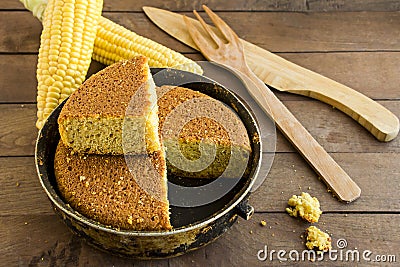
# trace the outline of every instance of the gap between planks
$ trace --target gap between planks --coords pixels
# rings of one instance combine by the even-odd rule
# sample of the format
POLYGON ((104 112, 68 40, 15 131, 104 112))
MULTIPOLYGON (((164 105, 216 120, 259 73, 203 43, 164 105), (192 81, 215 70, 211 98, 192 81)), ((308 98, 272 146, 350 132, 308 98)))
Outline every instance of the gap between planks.
MULTIPOLYGON (((333 11, 337 12, 342 11, 393 11, 400 10, 400 5, 398 1, 392 0, 373 0, 365 1, 359 0, 353 1, 331 0, 328 1, 324 0, 315 1, 305 0, 275 0, 253 1, 248 1, 234 0, 230 1, 210 0, 206 2, 210 8, 216 11, 268 11, 291 12, 304 12, 333 11)), ((118 11, 122 12, 131 11, 141 11, 143 6, 148 5, 148 1, 144 0, 132 1, 122 1, 104 0, 103 12, 114 11, 118 11)), ((198 0, 186 2, 173 1, 153 0, 150 5, 174 11, 190 11, 194 9, 201 10, 201 5, 205 2, 198 0)), ((24 10, 23 4, 16 0, 2 0, 0 3, 0 10, 24 10)))
MULTIPOLYGON (((361 212, 382 212, 395 213, 400 212, 400 203, 397 196, 400 189, 400 175, 397 164, 400 160, 400 155, 391 153, 335 154, 334 157, 360 186, 362 190, 362 196, 356 201, 349 204, 342 203, 335 199, 322 182, 318 178, 313 171, 302 159, 298 154, 294 153, 276 154, 272 167, 259 188, 250 194, 250 202, 257 212, 283 212, 287 206, 288 199, 294 194, 298 195, 302 192, 308 192, 320 200, 321 208, 324 212, 342 213, 361 212)), ((0 193, 0 215, 12 215, 52 213, 50 204, 38 180, 33 157, 7 158, 0 158, 0 171, 2 175, 0 179, 3 189, 0 193)))
MULTIPOLYGON (((400 138, 397 138, 390 142, 385 143, 377 141, 371 134, 355 121, 343 113, 325 104, 315 100, 310 101, 284 101, 284 103, 325 149, 327 151, 331 153, 341 152, 346 153, 396 153, 400 152, 400 138)), ((4 125, 0 130, 0 156, 10 156, 33 155, 37 132, 34 124, 36 111, 36 105, 30 104, 17 105, 11 104, 2 104, 0 107, 0 125, 4 125)), ((293 152, 295 151, 289 143, 277 129, 276 152, 293 152)), ((383 105, 393 112, 396 116, 400 117, 400 101, 378 101, 383 105)), ((269 139, 271 135, 264 132, 261 137, 263 142, 271 143, 269 139)), ((264 146, 264 152, 268 152, 266 146, 264 146)))

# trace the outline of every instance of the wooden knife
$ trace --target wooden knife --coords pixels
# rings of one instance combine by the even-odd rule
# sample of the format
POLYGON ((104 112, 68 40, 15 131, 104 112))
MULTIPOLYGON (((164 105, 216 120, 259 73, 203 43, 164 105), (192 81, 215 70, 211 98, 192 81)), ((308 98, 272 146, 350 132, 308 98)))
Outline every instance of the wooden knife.
MULTIPOLYGON (((375 101, 349 87, 335 81, 291 62, 249 42, 242 40, 244 47, 246 59, 253 72, 263 81, 270 86, 278 90, 308 96, 320 100, 342 111, 357 121, 375 136, 378 140, 387 142, 394 139, 397 135, 399 131, 399 119, 390 111, 375 101)), ((153 23, 170 35, 194 49, 199 50, 191 38, 188 31, 182 15, 168 11, 152 7, 142 7, 145 13, 153 23)), ((197 20, 191 19, 193 24, 200 24, 197 20)))

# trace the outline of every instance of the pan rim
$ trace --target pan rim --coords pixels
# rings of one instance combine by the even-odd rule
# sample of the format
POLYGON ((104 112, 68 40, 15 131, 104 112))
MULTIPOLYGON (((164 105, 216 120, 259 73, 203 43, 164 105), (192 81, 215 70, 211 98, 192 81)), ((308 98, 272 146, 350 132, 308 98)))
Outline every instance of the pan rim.
MULTIPOLYGON (((40 140, 43 136, 43 131, 48 124, 49 119, 54 115, 55 110, 50 114, 43 127, 43 128, 38 131, 38 135, 35 146, 35 164, 38 177, 42 187, 46 193, 52 204, 56 206, 63 213, 77 221, 92 228, 109 233, 121 236, 130 237, 160 237, 179 234, 189 232, 198 229, 200 229, 212 223, 225 215, 239 205, 249 193, 255 181, 261 167, 262 157, 262 143, 259 139, 259 147, 258 151, 259 157, 257 161, 257 165, 252 169, 252 173, 244 191, 241 191, 235 196, 236 200, 231 203, 227 203, 227 206, 221 209, 212 215, 207 219, 203 221, 197 222, 166 231, 143 231, 116 229, 98 222, 81 214, 68 205, 59 195, 48 178, 44 180, 43 177, 40 165, 40 160, 38 156, 40 140)), ((198 83, 211 83, 219 86, 230 93, 235 100, 243 106, 245 111, 254 122, 254 126, 258 134, 260 134, 260 128, 253 112, 239 96, 217 82, 207 77, 185 71, 173 69, 168 69, 175 72, 196 77, 199 79, 198 83)), ((160 71, 168 68, 152 68, 152 70, 160 71)), ((60 109, 59 105, 56 109, 60 109)))

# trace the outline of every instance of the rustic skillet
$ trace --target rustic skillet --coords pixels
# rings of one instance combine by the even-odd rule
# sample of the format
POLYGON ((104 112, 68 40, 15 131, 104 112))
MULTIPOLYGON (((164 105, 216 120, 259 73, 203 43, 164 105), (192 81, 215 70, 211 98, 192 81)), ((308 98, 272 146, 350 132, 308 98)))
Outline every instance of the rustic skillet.
POLYGON ((246 172, 232 189, 221 198, 209 204, 196 207, 181 207, 171 206, 171 223, 175 229, 165 232, 145 232, 121 230, 114 229, 87 218, 78 213, 65 203, 58 193, 54 175, 54 155, 59 138, 57 119, 64 103, 57 107, 48 119, 39 133, 36 145, 35 160, 40 182, 52 204, 56 213, 73 232, 82 237, 90 244, 98 248, 117 255, 143 259, 160 258, 176 256, 201 247, 211 242, 228 230, 236 222, 238 215, 247 220, 251 217, 254 210, 248 203, 249 194, 260 167, 262 154, 259 128, 252 113, 238 97, 228 90, 209 79, 192 73, 170 69, 152 69, 153 76, 156 84, 182 85, 192 89, 197 90, 222 101, 235 110, 244 123, 250 138, 252 150, 246 172))

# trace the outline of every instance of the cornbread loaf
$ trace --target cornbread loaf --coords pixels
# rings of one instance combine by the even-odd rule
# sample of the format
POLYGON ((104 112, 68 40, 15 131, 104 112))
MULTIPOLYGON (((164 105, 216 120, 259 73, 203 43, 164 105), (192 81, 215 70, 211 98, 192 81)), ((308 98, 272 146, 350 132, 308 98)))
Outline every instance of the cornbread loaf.
POLYGON ((197 91, 181 87, 168 86, 156 87, 158 100, 159 120, 159 133, 162 137, 167 157, 167 166, 169 173, 180 176, 192 178, 240 177, 245 171, 251 149, 248 135, 245 127, 236 113, 223 103, 197 91))
POLYGON ((83 83, 81 87, 72 94, 63 107, 58 119, 60 135, 63 142, 77 152, 81 153, 121 155, 125 153, 142 154, 147 151, 152 152, 160 150, 158 134, 158 123, 155 87, 146 58, 141 55, 130 60, 123 60, 105 68, 92 76, 83 83))
POLYGON ((59 192, 66 202, 75 210, 87 217, 108 226, 119 229, 154 231, 171 229, 169 218, 169 206, 167 198, 167 184, 164 153, 160 150, 147 155, 131 155, 124 158, 125 156, 85 154, 74 153, 72 149, 67 147, 60 141, 55 154, 54 165, 56 180, 59 192))

